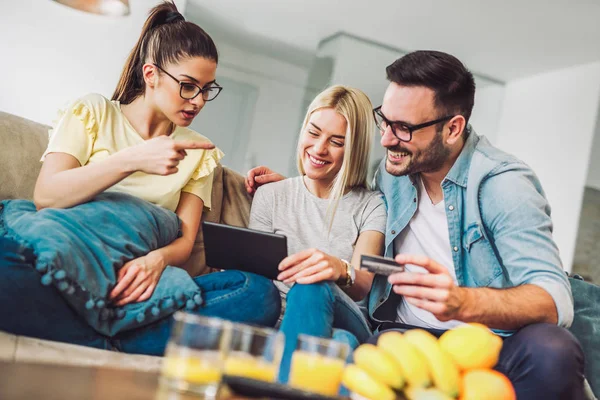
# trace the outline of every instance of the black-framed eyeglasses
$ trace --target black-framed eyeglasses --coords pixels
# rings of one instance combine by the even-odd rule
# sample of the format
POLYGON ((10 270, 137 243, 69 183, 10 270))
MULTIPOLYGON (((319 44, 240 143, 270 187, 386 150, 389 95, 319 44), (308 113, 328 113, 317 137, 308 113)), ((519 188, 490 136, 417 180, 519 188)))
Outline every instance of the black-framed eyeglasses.
POLYGON ((413 132, 439 123, 447 121, 454 117, 454 115, 447 116, 434 120, 415 125, 412 125, 402 121, 392 121, 387 119, 381 111, 381 105, 373 110, 373 115, 377 126, 383 133, 389 125, 395 137, 404 142, 410 142, 412 139, 413 132))
POLYGON ((205 102, 210 101, 216 98, 223 88, 217 84, 213 82, 209 87, 202 88, 195 84, 188 82, 183 82, 179 80, 172 75, 156 64, 152 64, 174 80, 179 83, 180 87, 180 97, 184 99, 189 100, 193 99, 202 93, 202 97, 205 102))

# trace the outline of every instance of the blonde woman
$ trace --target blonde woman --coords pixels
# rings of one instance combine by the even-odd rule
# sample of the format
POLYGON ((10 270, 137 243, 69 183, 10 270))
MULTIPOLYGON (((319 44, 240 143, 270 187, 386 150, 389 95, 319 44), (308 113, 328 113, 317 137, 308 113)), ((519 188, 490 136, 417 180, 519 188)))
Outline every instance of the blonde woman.
MULTIPOLYGON (((370 147, 373 138, 372 107, 368 97, 359 90, 344 86, 333 86, 320 93, 309 106, 299 138, 297 152, 299 176, 263 186, 256 191, 251 211, 250 228, 286 235, 288 242, 288 256, 279 264, 280 274, 276 283, 282 294, 287 292, 286 307, 281 325, 286 337, 286 349, 281 379, 286 380, 289 357, 294 348, 299 333, 331 338, 334 327, 349 331, 361 343, 371 335, 369 324, 354 301, 364 298, 370 289, 373 277, 370 273, 356 269, 359 264, 361 254, 382 254, 386 219, 385 207, 380 193, 367 189, 367 175, 370 147)), ((246 184, 251 192, 255 184, 251 170, 246 184)))

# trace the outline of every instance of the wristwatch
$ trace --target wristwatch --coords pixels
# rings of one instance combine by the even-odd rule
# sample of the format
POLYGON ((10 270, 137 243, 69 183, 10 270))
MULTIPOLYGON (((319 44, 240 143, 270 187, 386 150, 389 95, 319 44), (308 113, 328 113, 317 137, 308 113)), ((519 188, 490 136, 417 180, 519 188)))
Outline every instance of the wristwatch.
POLYGON ((344 279, 344 277, 340 277, 338 281, 338 285, 343 288, 348 288, 352 287, 355 281, 356 273, 354 269, 351 264, 347 261, 343 259, 340 260, 344 263, 344 264, 346 268, 346 275, 344 279))

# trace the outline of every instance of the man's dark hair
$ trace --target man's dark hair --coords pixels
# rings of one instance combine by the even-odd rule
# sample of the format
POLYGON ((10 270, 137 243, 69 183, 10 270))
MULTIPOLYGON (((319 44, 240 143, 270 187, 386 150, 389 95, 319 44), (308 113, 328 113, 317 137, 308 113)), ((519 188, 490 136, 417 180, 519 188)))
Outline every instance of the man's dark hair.
POLYGON ((437 117, 442 117, 446 115, 461 114, 468 123, 474 105, 475 83, 472 73, 455 57, 449 54, 437 51, 415 51, 398 59, 386 68, 387 78, 390 81, 402 86, 422 86, 432 89, 435 93, 434 104, 441 114, 437 117))

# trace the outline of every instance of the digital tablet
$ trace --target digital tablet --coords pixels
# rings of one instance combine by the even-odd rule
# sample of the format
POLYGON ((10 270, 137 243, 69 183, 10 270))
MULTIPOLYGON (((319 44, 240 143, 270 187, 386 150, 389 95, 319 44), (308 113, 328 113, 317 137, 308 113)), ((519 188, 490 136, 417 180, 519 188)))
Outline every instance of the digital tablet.
POLYGON ((275 280, 279 274, 278 265, 287 255, 287 241, 285 236, 271 233, 203 221, 203 230, 206 260, 206 264, 212 268, 230 270, 238 270, 255 273, 275 280))

